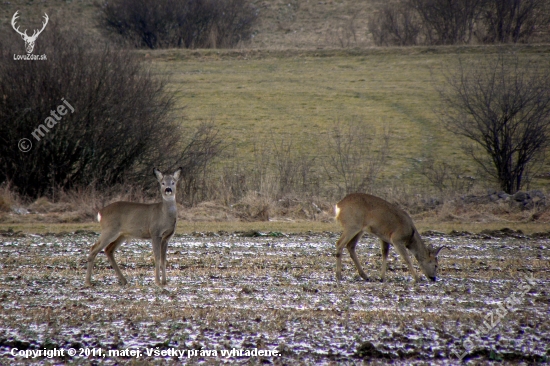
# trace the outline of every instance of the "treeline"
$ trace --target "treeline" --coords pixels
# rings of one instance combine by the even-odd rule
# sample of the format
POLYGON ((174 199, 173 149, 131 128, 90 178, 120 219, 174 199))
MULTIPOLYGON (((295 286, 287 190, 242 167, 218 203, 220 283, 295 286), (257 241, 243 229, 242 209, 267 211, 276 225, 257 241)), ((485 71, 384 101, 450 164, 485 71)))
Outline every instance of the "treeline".
POLYGON ((107 2, 101 7, 100 18, 100 28, 109 38, 137 48, 230 48, 250 38, 252 27, 256 23, 258 15, 257 10, 250 0, 115 0, 107 2))
POLYGON ((548 32, 548 27, 550 23, 550 3, 545 0, 396 0, 384 4, 369 18, 369 29, 376 45, 381 46, 442 45, 451 45, 477 43, 529 43, 533 37, 542 32, 548 32))

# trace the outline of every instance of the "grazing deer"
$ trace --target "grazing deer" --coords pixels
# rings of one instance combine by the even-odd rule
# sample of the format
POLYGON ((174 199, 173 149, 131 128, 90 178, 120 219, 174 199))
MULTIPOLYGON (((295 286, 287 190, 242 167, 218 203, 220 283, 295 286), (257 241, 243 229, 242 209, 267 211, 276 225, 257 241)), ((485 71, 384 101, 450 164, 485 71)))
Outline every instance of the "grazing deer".
POLYGON ((11 24, 13 29, 21 36, 25 43, 26 53, 32 53, 34 48, 36 39, 42 32, 45 28, 47 24, 49 19, 47 14, 44 15, 45 22, 42 22, 43 26, 41 30, 34 30, 33 35, 29 37, 26 32, 27 30, 23 32, 19 31, 19 25, 16 29, 16 21, 18 17, 18 11, 12 16, 11 24))
POLYGON ((166 254, 168 241, 175 232, 177 219, 176 194, 176 185, 182 171, 181 167, 172 175, 164 175, 155 168, 154 172, 161 187, 162 202, 150 204, 136 203, 120 201, 110 204, 99 211, 97 217, 101 225, 101 234, 99 239, 92 247, 87 259, 87 266, 86 285, 90 286, 94 259, 103 248, 108 259, 119 279, 119 283, 124 286, 127 282, 114 259, 114 251, 129 238, 144 239, 152 239, 155 264, 155 283, 160 286, 166 285, 166 254), (160 270, 162 274, 162 283, 159 278, 160 270))
POLYGON ((336 258, 337 263, 336 270, 336 276, 339 283, 341 279, 341 258, 343 247, 347 248, 360 276, 368 282, 368 278, 362 268, 355 251, 356 244, 365 231, 378 237, 381 242, 382 265, 381 272, 381 278, 384 282, 390 243, 392 244, 405 262, 415 281, 418 282, 418 277, 412 265, 407 249, 412 253, 419 262, 421 270, 430 280, 435 281, 438 264, 437 256, 442 247, 438 248, 426 247, 408 214, 399 208, 380 198, 368 194, 354 193, 347 196, 335 205, 336 220, 341 224, 344 229, 343 233, 336 245, 337 249, 336 258))

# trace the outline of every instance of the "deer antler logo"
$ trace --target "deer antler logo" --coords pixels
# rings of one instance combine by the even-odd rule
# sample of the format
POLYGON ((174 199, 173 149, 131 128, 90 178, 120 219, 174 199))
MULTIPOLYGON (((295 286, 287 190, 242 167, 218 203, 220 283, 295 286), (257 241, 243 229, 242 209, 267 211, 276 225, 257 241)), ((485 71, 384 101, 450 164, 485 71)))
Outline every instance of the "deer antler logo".
POLYGON ((44 16, 45 21, 41 30, 34 30, 33 35, 29 37, 26 33, 27 29, 23 32, 19 31, 19 25, 16 29, 16 20, 18 17, 18 10, 12 17, 11 23, 12 27, 17 33, 21 35, 21 36, 25 42, 25 47, 28 54, 32 53, 34 48, 35 42, 37 38, 45 28, 47 24, 49 19, 46 12, 44 16))

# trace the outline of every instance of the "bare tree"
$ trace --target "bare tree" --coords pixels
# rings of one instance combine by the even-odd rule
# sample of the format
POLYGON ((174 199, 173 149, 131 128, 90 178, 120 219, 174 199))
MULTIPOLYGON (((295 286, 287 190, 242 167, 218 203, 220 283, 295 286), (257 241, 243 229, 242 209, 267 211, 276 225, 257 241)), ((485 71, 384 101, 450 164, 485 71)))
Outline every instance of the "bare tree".
POLYGON ((206 121, 201 123, 187 141, 185 146, 180 155, 173 165, 182 167, 184 174, 182 179, 183 183, 183 194, 188 203, 192 205, 212 195, 210 191, 213 187, 210 181, 212 178, 211 173, 212 163, 222 155, 227 146, 225 143, 226 137, 220 131, 212 121, 206 121))
POLYGON ((474 182, 474 178, 467 176, 459 164, 454 164, 450 162, 442 161, 437 161, 432 158, 429 158, 422 162, 420 169, 420 173, 426 177, 431 184, 441 192, 447 191, 456 192, 466 192, 470 190, 474 182))
POLYGON ((484 171, 496 179, 502 190, 512 194, 521 189, 527 171, 543 159, 550 142, 550 69, 546 64, 542 68, 533 61, 522 61, 515 55, 501 54, 475 62, 460 62, 457 71, 446 75, 446 86, 439 91, 446 108, 443 114, 444 123, 449 130, 474 142, 465 151, 481 166, 484 171))
POLYGON ((276 174, 279 182, 278 192, 279 198, 286 194, 294 192, 309 193, 308 191, 312 169, 316 158, 307 155, 295 147, 291 138, 286 141, 282 137, 279 145, 275 142, 276 138, 272 137, 273 147, 272 153, 274 161, 276 174))
POLYGON ((370 31, 373 36, 375 44, 379 46, 393 46, 391 45, 403 46, 416 45, 421 28, 416 12, 407 2, 397 6, 390 4, 383 5, 379 12, 372 15, 369 19, 368 26, 370 31))
POLYGON ((487 6, 483 17, 487 32, 484 41, 490 43, 527 42, 537 29, 537 26, 548 26, 550 21, 550 17, 545 10, 547 6, 547 0, 488 0, 487 6))
POLYGON ((104 3, 101 7, 100 20, 102 27, 107 34, 118 40, 122 40, 138 48, 168 48, 173 47, 200 48, 233 47, 241 41, 248 39, 251 34, 253 26, 257 20, 257 11, 249 0, 228 0, 224 1, 208 0, 113 0, 104 3))
POLYGON ((484 0, 409 0, 411 5, 415 8, 422 21, 424 27, 426 42, 430 44, 449 44, 468 43, 472 37, 475 23, 483 9, 484 0))
POLYGON ((370 192, 372 186, 385 164, 388 154, 390 134, 387 130, 381 136, 371 132, 373 127, 361 122, 351 122, 344 124, 338 123, 333 130, 328 141, 329 148, 332 153, 328 158, 328 162, 325 168, 329 180, 335 183, 339 190, 338 195, 347 194, 357 192, 370 192))

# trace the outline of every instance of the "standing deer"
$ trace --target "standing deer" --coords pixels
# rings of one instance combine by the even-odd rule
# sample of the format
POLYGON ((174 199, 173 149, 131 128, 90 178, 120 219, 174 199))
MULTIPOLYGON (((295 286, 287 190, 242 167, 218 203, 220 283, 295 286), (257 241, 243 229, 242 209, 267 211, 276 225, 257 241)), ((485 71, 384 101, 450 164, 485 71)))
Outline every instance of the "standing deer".
POLYGON ((43 28, 39 31, 34 29, 33 35, 29 37, 26 32, 27 30, 23 32, 19 32, 19 25, 16 29, 16 22, 18 11, 12 17, 11 23, 12 27, 17 33, 21 35, 21 36, 25 42, 25 47, 28 54, 32 53, 34 48, 35 42, 37 38, 42 32, 45 28, 47 24, 49 19, 47 14, 44 15, 45 22, 43 22, 43 28))
POLYGON ((355 193, 347 196, 335 205, 336 220, 341 224, 344 229, 343 233, 336 245, 337 249, 336 258, 337 263, 336 270, 336 276, 339 283, 341 279, 341 258, 343 247, 347 248, 360 276, 365 280, 369 280, 362 268, 355 251, 356 244, 365 231, 378 237, 381 242, 382 265, 381 272, 381 278, 384 282, 390 243, 392 244, 408 267, 415 281, 418 282, 418 277, 412 265, 407 249, 413 254, 418 261, 422 271, 430 280, 435 281, 438 264, 437 255, 443 247, 435 248, 425 246, 409 215, 401 209, 378 197, 369 194, 355 193))
POLYGON ((87 266, 86 285, 90 287, 94 260, 99 252, 104 249, 107 257, 119 279, 119 283, 123 286, 127 283, 114 258, 114 251, 129 238, 144 239, 152 239, 153 250, 155 262, 155 283, 160 286, 166 285, 166 254, 168 242, 174 233, 176 228, 177 215, 176 198, 176 185, 182 171, 181 167, 172 175, 164 175, 155 168, 154 173, 160 185, 163 202, 148 204, 119 201, 105 207, 99 211, 97 217, 101 227, 101 234, 99 239, 92 247, 87 259, 87 266), (159 272, 162 272, 162 281, 160 281, 159 272))

